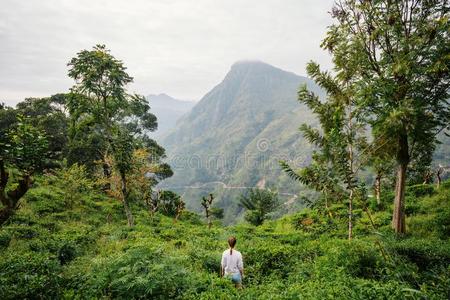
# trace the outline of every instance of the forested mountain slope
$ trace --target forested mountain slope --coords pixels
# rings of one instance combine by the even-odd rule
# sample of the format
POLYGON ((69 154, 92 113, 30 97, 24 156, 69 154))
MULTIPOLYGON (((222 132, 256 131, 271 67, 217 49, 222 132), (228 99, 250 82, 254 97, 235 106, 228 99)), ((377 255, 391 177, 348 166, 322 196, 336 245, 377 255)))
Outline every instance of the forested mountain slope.
MULTIPOLYGON (((217 194, 222 198, 221 205, 228 208, 234 204, 231 198, 235 198, 236 194, 243 191, 238 189, 230 189, 220 190, 225 184, 234 187, 256 186, 260 182, 286 193, 298 192, 297 186, 286 182, 288 177, 282 173, 277 161, 281 159, 295 160, 300 166, 309 155, 312 149, 303 139, 297 129, 300 124, 313 122, 312 114, 297 102, 297 92, 301 84, 305 84, 313 91, 322 96, 321 92, 311 80, 257 61, 243 61, 233 65, 223 81, 206 94, 194 108, 178 122, 177 127, 162 139, 162 145, 167 149, 170 162, 175 172, 173 177, 165 181, 163 186, 184 193, 189 208, 198 208, 196 201, 201 193, 216 188, 217 194), (198 187, 206 183, 205 189, 183 188, 187 186, 198 187), (221 185, 207 184, 212 182, 221 182, 221 185)), ((236 206, 228 211, 235 216, 236 206)))
MULTIPOLYGON (((170 163, 175 172, 173 177, 162 182, 161 188, 174 190, 183 195, 189 209, 199 210, 201 196, 212 192, 219 198, 218 205, 225 209, 225 223, 235 222, 242 209, 237 204, 239 196, 249 187, 267 187, 277 189, 284 204, 278 214, 295 211, 302 204, 296 200, 301 189, 300 185, 292 182, 280 168, 279 161, 284 160, 290 161, 292 165, 299 167, 309 162, 313 147, 306 141, 298 129, 302 123, 316 124, 315 119, 310 110, 296 100, 300 85, 306 84, 309 90, 324 98, 324 92, 310 79, 287 72, 259 61, 242 61, 233 65, 225 78, 196 104, 189 113, 183 116, 173 130, 161 138, 161 143, 167 150, 170 163)), ((444 144, 438 146, 435 155, 435 164, 448 164, 448 156, 450 152, 450 139, 442 134, 440 138, 444 144)))

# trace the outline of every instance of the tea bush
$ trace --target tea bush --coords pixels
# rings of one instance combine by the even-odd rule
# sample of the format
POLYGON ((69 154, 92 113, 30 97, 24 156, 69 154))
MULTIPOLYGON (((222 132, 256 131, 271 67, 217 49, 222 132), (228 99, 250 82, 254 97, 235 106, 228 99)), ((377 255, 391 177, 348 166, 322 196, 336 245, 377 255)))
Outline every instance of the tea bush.
POLYGON ((216 223, 210 230, 196 213, 184 212, 178 221, 159 213, 151 215, 138 204, 131 204, 136 220, 136 227, 128 228, 120 202, 92 189, 79 189, 81 201, 74 200, 72 207, 66 205, 59 176, 53 176, 46 187, 40 184, 44 180, 38 178, 36 185, 25 198, 23 205, 6 225, 0 227, 0 299, 245 299, 448 299, 450 294, 449 196, 450 187, 442 185, 440 189, 418 186, 409 189, 408 200, 414 200, 414 207, 407 219, 408 235, 399 238, 394 236, 390 227, 391 218, 389 193, 384 193, 383 204, 386 208, 371 211, 372 223, 366 213, 355 208, 354 240, 347 241, 347 208, 345 203, 330 204, 329 209, 305 209, 277 220, 266 220, 263 225, 257 227, 244 223, 226 227, 216 223), (219 277, 221 255, 227 247, 226 239, 231 235, 237 236, 237 249, 243 254, 245 271, 242 290, 237 290, 229 280, 219 277))
POLYGON ((59 263, 54 256, 44 253, 10 253, 6 255, 4 253, 0 262, 0 299, 25 299, 54 298, 60 297, 61 285, 61 278, 60 274, 61 270, 59 263))

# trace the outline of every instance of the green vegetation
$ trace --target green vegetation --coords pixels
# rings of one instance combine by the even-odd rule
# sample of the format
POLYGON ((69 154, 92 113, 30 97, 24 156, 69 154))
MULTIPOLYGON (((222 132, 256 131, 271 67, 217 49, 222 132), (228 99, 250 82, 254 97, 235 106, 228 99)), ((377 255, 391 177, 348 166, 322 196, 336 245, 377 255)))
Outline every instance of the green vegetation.
POLYGON ((437 134, 447 127, 450 116, 449 98, 450 80, 449 36, 450 24, 448 17, 449 5, 448 1, 392 1, 388 0, 376 1, 366 1, 351 0, 347 1, 337 1, 333 8, 332 15, 336 23, 330 27, 321 47, 332 53, 334 67, 339 82, 353 88, 352 110, 360 113, 360 120, 371 127, 375 144, 395 160, 397 164, 395 206, 393 217, 393 228, 398 233, 404 233, 406 229, 405 224, 404 201, 407 176, 415 173, 422 179, 431 163, 437 140, 437 134))
POLYGON ((265 220, 268 219, 268 214, 272 213, 279 205, 279 201, 277 193, 270 190, 258 189, 250 189, 246 194, 241 196, 240 203, 246 210, 245 216, 245 220, 251 224, 257 226, 262 225, 265 220))
POLYGON ((202 197, 202 199, 201 204, 204 209, 205 213, 205 216, 208 223, 208 228, 211 228, 212 224, 213 218, 220 219, 224 218, 223 217, 223 209, 215 207, 213 207, 214 195, 210 193, 208 197, 202 197))
MULTIPOLYGON (((111 158, 112 166, 120 179, 120 192, 129 227, 134 225, 133 215, 129 208, 130 194, 128 186, 128 181, 133 169, 133 152, 141 147, 147 139, 143 134, 143 130, 154 131, 157 127, 156 117, 149 112, 150 107, 143 96, 127 94, 126 86, 134 80, 126 72, 123 63, 112 56, 104 45, 97 45, 91 51, 85 50, 81 51, 67 64, 70 68, 68 74, 76 83, 71 89, 67 104, 71 118, 71 142, 78 139, 77 132, 86 132, 79 127, 84 127, 99 139, 103 147, 97 147, 94 152, 99 154, 102 161, 105 179, 112 177, 111 166, 107 159, 111 158)), ((104 190, 110 190, 109 182, 104 190)))
POLYGON ((242 224, 228 227, 214 226, 208 230, 204 220, 191 212, 183 212, 178 221, 158 213, 150 214, 143 203, 132 203, 136 225, 129 228, 119 200, 104 195, 103 191, 94 189, 79 167, 72 170, 38 177, 34 186, 24 197, 20 209, 0 230, 0 299, 35 298, 86 298, 226 299, 446 299, 450 292, 450 270, 447 263, 450 259, 450 206, 450 181, 445 182, 439 190, 430 185, 409 187, 406 195, 409 235, 395 239, 390 227, 393 193, 382 194, 382 199, 387 209, 373 212, 374 229, 367 216, 355 210, 356 225, 352 242, 347 241, 346 208, 340 204, 330 206, 331 217, 322 209, 307 209, 274 221, 267 221, 259 227, 242 224), (231 283, 219 277, 220 255, 225 248, 228 235, 236 235, 238 240, 237 249, 243 253, 246 272, 243 290, 236 290, 231 283), (67 206, 67 190, 76 191, 71 207, 67 206), (84 178, 82 187, 77 184, 79 178, 84 178))
MULTIPOLYGON (((448 37, 450 26, 447 1, 401 1, 397 3, 390 1, 363 2, 354 0, 336 2, 333 8, 332 15, 336 22, 330 27, 321 47, 331 52, 335 75, 322 71, 317 63, 309 62, 306 72, 327 92, 327 99, 321 100, 305 86, 299 91, 299 100, 307 105, 319 119, 320 131, 303 123, 301 130, 308 141, 316 146, 321 151, 314 151, 312 164, 297 172, 285 162, 281 162, 283 169, 293 178, 321 192, 327 197, 331 189, 334 200, 340 200, 336 193, 343 191, 348 200, 348 237, 352 238, 352 213, 354 198, 358 192, 364 210, 367 196, 365 186, 359 183, 358 171, 377 160, 387 164, 395 160, 396 164, 395 195, 392 225, 397 234, 406 233, 405 218, 405 190, 408 176, 426 183, 430 182, 430 167, 437 142, 437 134, 448 127, 450 116, 449 96, 450 80, 448 49, 450 45, 448 37), (373 141, 369 145, 365 131, 367 127, 371 129, 373 141), (327 184, 320 184, 320 178, 327 178, 327 184)), ((375 186, 379 193, 381 168, 377 169, 375 186)))
MULTIPOLYGON (((127 93, 127 86, 134 79, 126 73, 126 67, 102 45, 78 53, 69 63, 69 76, 76 81, 68 94, 58 94, 48 98, 30 98, 18 104, 17 108, 0 107, 0 299, 340 299, 450 299, 450 181, 445 181, 445 166, 432 170, 432 157, 440 135, 448 136, 450 78, 448 1, 362 1, 336 1, 332 14, 335 19, 322 46, 332 53, 335 73, 324 72, 314 62, 308 63, 307 72, 323 90, 309 81, 261 63, 241 63, 234 66, 224 81, 205 97, 180 124, 186 127, 167 136, 167 141, 179 143, 173 153, 191 158, 180 173, 198 190, 195 205, 204 207, 205 218, 186 209, 185 195, 156 188, 159 183, 175 174, 165 161, 165 150, 146 134, 157 129, 157 121, 144 97, 127 93), (219 276, 220 256, 230 235, 238 238, 237 248, 245 255, 244 289, 235 289, 230 281, 219 276), (267 168, 264 163, 284 158, 273 154, 294 142, 305 144, 303 165, 292 167, 292 161, 282 161, 278 169, 267 168), (234 199, 204 195, 197 181, 210 181, 221 188, 247 192, 234 199), (303 116, 302 139, 285 132, 282 126, 289 118, 303 116), (301 81, 306 83, 298 93, 299 100, 311 111, 318 123, 303 106, 295 108, 289 101, 293 87, 301 81), (297 194, 298 188, 289 177, 314 190, 315 194, 297 194), (289 189, 275 192, 265 187, 276 182, 289 189), (296 201, 301 208, 292 213, 287 207, 296 201), (259 153, 254 157, 245 157, 252 148, 259 153), (374 197, 367 189, 374 180, 374 197), (210 161, 209 150, 220 156, 210 161), (279 201, 281 195, 289 197, 287 202, 279 201), (273 145, 267 136, 278 139, 273 145), (439 178, 435 186, 432 182, 435 175, 439 178)), ((286 153, 293 154, 299 149, 292 146, 286 153)))
POLYGON ((19 205, 19 201, 32 185, 32 175, 37 171, 41 170, 45 162, 48 142, 42 131, 34 127, 27 119, 22 116, 17 116, 16 123, 4 134, 4 140, 0 145, 0 202, 2 206, 0 210, 0 225, 7 221, 10 216, 14 214, 19 205), (12 183, 10 171, 7 169, 11 167, 16 170, 16 180, 12 183))

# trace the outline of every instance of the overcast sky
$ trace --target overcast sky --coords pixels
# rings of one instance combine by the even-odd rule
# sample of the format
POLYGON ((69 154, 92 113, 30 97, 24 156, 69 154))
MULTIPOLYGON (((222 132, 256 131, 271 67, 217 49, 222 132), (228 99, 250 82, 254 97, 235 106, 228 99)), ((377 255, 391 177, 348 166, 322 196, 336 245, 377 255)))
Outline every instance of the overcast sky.
POLYGON ((325 68, 330 68, 330 57, 319 46, 331 21, 329 13, 334 0, 119 0, 2 0, 0 10, 0 101, 12 105, 26 97, 45 96, 68 90, 73 83, 67 76, 67 63, 78 51, 89 48, 98 43, 105 44, 116 58, 123 60, 135 82, 129 87, 130 91, 146 95, 152 93, 166 93, 176 98, 198 100, 213 87, 221 81, 233 63, 239 60, 260 60, 304 76, 306 63, 310 60, 319 61, 325 68))

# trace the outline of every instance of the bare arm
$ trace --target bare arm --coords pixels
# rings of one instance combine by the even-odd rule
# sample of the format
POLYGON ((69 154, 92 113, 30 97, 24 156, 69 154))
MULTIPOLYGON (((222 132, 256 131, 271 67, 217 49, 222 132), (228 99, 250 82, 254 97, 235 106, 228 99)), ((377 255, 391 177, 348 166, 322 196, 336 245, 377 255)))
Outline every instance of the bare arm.
POLYGON ((244 277, 244 273, 243 260, 241 255, 240 261, 238 263, 238 268, 241 275, 241 279, 242 278, 244 277))
POLYGON ((220 276, 223 277, 224 275, 224 267, 226 263, 226 260, 224 255, 222 255, 221 265, 220 272, 220 276))

